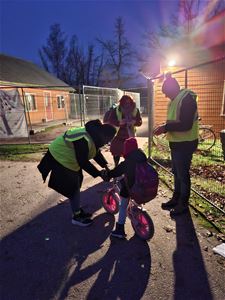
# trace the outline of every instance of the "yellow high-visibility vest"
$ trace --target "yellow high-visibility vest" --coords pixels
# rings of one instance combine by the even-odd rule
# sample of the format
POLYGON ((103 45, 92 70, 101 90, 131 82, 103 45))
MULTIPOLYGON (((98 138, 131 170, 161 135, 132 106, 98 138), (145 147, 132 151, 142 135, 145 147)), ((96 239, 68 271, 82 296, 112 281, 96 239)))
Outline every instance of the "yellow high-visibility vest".
POLYGON ((74 149, 73 142, 80 139, 85 138, 85 139, 88 143, 89 152, 88 157, 90 159, 94 158, 96 155, 96 148, 94 143, 91 137, 86 130, 84 126, 79 128, 72 128, 68 130, 63 134, 61 135, 52 142, 49 147, 49 150, 51 154, 55 159, 58 162, 65 167, 71 170, 75 171, 79 171, 80 167, 77 161, 74 149))
MULTIPOLYGON (((182 104, 183 99, 189 94, 191 94, 197 102, 197 95, 193 92, 190 90, 186 89, 182 89, 176 97, 176 98, 169 103, 167 113, 167 123, 176 123, 180 121, 180 111, 182 104)), ((198 139, 199 124, 198 119, 198 112, 197 110, 195 114, 193 117, 193 124, 191 129, 187 131, 177 132, 175 131, 167 132, 167 139, 171 142, 175 142, 192 141, 198 139)))
MULTIPOLYGON (((119 122, 122 120, 122 113, 120 109, 119 110, 119 106, 116 107, 116 112, 117 118, 119 122)), ((132 134, 135 135, 136 129, 137 128, 133 125, 128 126, 131 128, 129 130, 134 133, 132 134)), ((136 117, 137 113, 137 111, 138 111, 136 107, 135 107, 132 113, 132 116, 135 117, 136 117)))

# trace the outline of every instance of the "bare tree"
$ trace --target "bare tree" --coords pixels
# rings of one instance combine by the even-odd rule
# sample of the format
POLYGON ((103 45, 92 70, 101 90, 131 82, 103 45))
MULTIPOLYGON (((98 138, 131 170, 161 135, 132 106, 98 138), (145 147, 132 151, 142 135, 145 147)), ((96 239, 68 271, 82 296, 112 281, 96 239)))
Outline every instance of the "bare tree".
POLYGON ((94 62, 94 47, 93 45, 89 45, 88 50, 87 58, 86 67, 86 82, 88 86, 91 82, 91 80, 90 79, 92 66, 94 62))
POLYGON ((84 79, 82 73, 84 72, 82 72, 84 61, 82 50, 79 45, 78 39, 76 35, 73 35, 70 41, 70 44, 68 54, 66 58, 66 71, 67 69, 66 76, 66 82, 71 85, 73 86, 77 86, 81 83, 83 83, 84 79))
POLYGON ((87 55, 83 48, 79 44, 78 38, 74 35, 71 39, 67 58, 66 59, 66 71, 67 69, 66 78, 66 82, 71 85, 75 87, 82 84, 91 85, 98 85, 100 76, 103 68, 104 62, 104 58, 103 53, 96 55, 94 45, 89 45, 87 51, 87 55))
POLYGON ((105 59, 104 53, 104 49, 102 49, 100 54, 99 55, 95 57, 93 64, 92 75, 92 79, 93 85, 99 86, 100 82, 100 78, 102 74, 104 69, 105 59))
POLYGON ((104 64, 104 57, 103 52, 97 55, 95 54, 95 50, 94 45, 89 45, 86 52, 80 45, 77 35, 72 36, 69 42, 69 47, 67 44, 67 39, 64 34, 61 30, 59 24, 55 24, 50 27, 50 32, 49 36, 47 40, 47 45, 42 47, 39 51, 40 59, 41 57, 42 64, 45 70, 55 75, 60 79, 64 81, 71 86, 76 87, 83 84, 92 85, 98 84, 104 64))
MULTIPOLYGON (((171 44, 175 49, 177 45, 182 45, 184 49, 189 51, 189 53, 193 52, 197 53, 196 49, 196 45, 193 44, 192 39, 194 31, 211 18, 216 15, 220 12, 225 8, 225 1, 209 0, 180 0, 177 10, 179 13, 171 15, 171 22, 166 26, 160 26, 157 32, 145 32, 143 37, 144 41, 144 45, 150 54, 148 57, 144 54, 140 55, 139 59, 142 70, 144 65, 146 66, 146 62, 156 61, 155 57, 157 56, 159 60, 163 58, 168 53, 168 49, 171 48, 171 44)), ((151 70, 150 73, 154 74, 154 70, 151 70)), ((153 66, 154 64, 149 63, 153 66)))
POLYGON ((115 38, 112 40, 107 40, 97 39, 102 46, 105 50, 107 57, 106 63, 106 67, 112 75, 111 80, 116 82, 117 87, 121 87, 127 79, 126 72, 131 65, 132 57, 134 53, 131 49, 131 45, 125 35, 125 27, 123 22, 122 17, 117 17, 115 24, 115 38))
POLYGON ((39 54, 43 65, 47 71, 49 71, 54 74, 59 78, 63 80, 64 78, 64 67, 65 59, 67 51, 66 46, 66 40, 65 33, 61 31, 60 25, 59 24, 55 24, 50 27, 50 32, 49 36, 47 40, 47 45, 42 47, 39 51, 39 54))

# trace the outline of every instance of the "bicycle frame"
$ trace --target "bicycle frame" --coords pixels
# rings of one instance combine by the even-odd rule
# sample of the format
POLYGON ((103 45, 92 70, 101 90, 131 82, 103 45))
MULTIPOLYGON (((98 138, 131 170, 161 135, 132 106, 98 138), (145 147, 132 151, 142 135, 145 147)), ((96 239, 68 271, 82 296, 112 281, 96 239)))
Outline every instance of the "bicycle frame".
MULTIPOLYGON (((135 210, 134 207, 139 208, 141 210, 146 211, 143 207, 142 203, 141 205, 136 203, 130 196, 129 198, 129 202, 127 208, 127 216, 131 219, 134 214, 135 214, 135 210)), ((114 179, 113 182, 113 187, 107 190, 110 191, 112 194, 112 192, 117 193, 119 193, 120 189, 118 185, 118 183, 119 179, 114 179)), ((119 198, 119 202, 121 202, 120 196, 119 198)))
POLYGON ((130 220, 135 220, 136 216, 137 216, 138 210, 145 211, 146 211, 143 207, 143 205, 138 205, 133 199, 129 198, 129 202, 127 208, 127 215, 130 220))
MULTIPOLYGON (((142 205, 137 204, 132 198, 129 198, 129 202, 126 210, 127 216, 130 220, 133 228, 135 232, 140 238, 144 240, 148 240, 153 236, 154 232, 154 226, 152 221, 146 210, 144 209, 142 205)), ((102 200, 103 207, 104 207, 106 211, 112 214, 114 214, 118 213, 121 200, 120 196, 118 194, 119 191, 118 180, 114 180, 113 182, 113 186, 112 187, 107 189, 103 195, 102 200)))

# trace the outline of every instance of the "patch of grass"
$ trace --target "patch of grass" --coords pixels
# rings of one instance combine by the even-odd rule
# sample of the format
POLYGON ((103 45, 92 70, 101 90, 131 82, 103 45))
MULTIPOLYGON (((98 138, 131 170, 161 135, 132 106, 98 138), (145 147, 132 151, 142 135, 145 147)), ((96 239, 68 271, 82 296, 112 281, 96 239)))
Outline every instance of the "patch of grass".
POLYGON ((204 227, 210 227, 213 225, 219 231, 223 233, 225 233, 225 221, 224 216, 222 213, 207 202, 202 200, 199 196, 193 193, 192 194, 190 199, 190 203, 202 217, 205 217, 199 220, 204 227))
MULTIPOLYGON (((190 203, 193 208, 194 209, 198 212, 198 216, 200 216, 198 219, 199 224, 208 229, 216 228, 219 232, 225 233, 225 222, 224 215, 218 210, 211 205, 193 192, 191 194, 190 203)), ((159 168, 159 175, 160 179, 162 182, 168 189, 173 190, 173 180, 169 174, 163 170, 159 168)))
POLYGON ((53 125, 45 128, 43 131, 44 132, 50 132, 55 129, 57 128, 61 128, 67 126, 63 124, 56 124, 58 125, 53 125))
POLYGON ((223 160, 222 156, 210 156, 204 155, 201 153, 196 153, 193 155, 192 164, 194 166, 205 165, 212 166, 210 165, 215 165, 215 162, 218 165, 222 165, 224 164, 224 160, 223 160))
MULTIPOLYGON (((216 209, 212 205, 196 194, 193 191, 191 195, 190 202, 191 206, 198 212, 199 217, 198 220, 203 227, 210 229, 215 226, 219 232, 225 233, 225 222, 223 213, 216 209)), ((206 179, 200 176, 192 176, 192 180, 193 186, 196 190, 201 192, 208 191, 208 193, 212 198, 211 202, 215 203, 218 207, 222 207, 222 203, 217 203, 217 196, 219 192, 222 199, 225 195, 224 189, 221 189, 222 183, 216 180, 209 178, 206 179)), ((163 166, 170 171, 170 156, 169 152, 158 149, 153 148, 152 157, 163 166)), ((203 156, 195 154, 193 159, 195 167, 210 166, 213 168, 213 166, 218 165, 218 161, 213 161, 211 157, 203 156)), ((165 184, 165 186, 171 190, 173 190, 173 178, 170 174, 160 167, 156 166, 159 173, 159 177, 161 181, 165 184)), ((220 165, 224 165, 221 161, 220 165)))
POLYGON ((18 161, 23 160, 21 161, 32 160, 36 160, 35 157, 39 158, 40 154, 47 151, 49 145, 47 144, 19 144, 11 145, 13 144, 9 145, 0 145, 0 160, 7 160, 18 161), (39 155, 36 154, 40 153, 39 154, 39 155))
POLYGON ((219 193, 220 195, 225 197, 225 190, 221 182, 215 181, 217 180, 209 179, 205 180, 204 178, 198 177, 192 177, 192 184, 194 188, 199 187, 204 190, 209 191, 212 193, 219 193))

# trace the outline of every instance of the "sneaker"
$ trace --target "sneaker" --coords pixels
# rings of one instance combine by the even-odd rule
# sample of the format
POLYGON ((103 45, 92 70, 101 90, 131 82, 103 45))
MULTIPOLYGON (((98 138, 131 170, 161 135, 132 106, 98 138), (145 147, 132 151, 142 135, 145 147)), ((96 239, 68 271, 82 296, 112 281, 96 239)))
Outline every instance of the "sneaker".
POLYGON ((85 212, 81 207, 80 209, 80 216, 82 216, 84 218, 91 218, 92 217, 92 213, 89 213, 85 212))
POLYGON ((84 217, 80 214, 76 215, 74 215, 72 219, 72 224, 75 225, 81 226, 85 227, 83 226, 88 226, 92 224, 93 220, 90 219, 86 217, 84 217))
POLYGON ((116 228, 115 230, 111 232, 111 236, 113 236, 121 239, 125 239, 127 235, 125 233, 124 228, 124 224, 120 224, 116 223, 116 228))
POLYGON ((177 204, 177 200, 176 200, 172 198, 172 199, 165 203, 163 203, 161 204, 161 208, 165 210, 168 209, 170 209, 176 206, 177 204))
POLYGON ((173 208, 170 212, 170 216, 172 217, 183 214, 188 212, 188 206, 186 205, 179 205, 179 204, 173 208))

